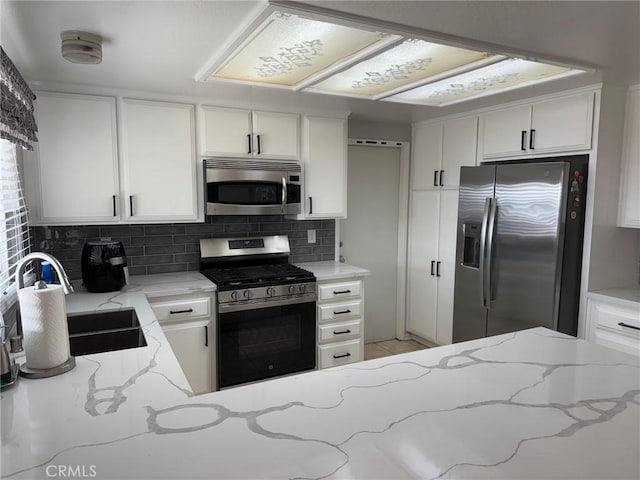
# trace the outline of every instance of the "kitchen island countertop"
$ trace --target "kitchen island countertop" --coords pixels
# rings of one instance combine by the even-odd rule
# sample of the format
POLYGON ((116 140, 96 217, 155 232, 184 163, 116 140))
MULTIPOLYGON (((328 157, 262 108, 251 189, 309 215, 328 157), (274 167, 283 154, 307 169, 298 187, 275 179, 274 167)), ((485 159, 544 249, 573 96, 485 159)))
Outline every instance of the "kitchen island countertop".
MULTIPOLYGON (((38 380, 21 379, 17 388, 2 393, 2 478, 48 478, 71 466, 97 479, 181 478, 259 479, 270 478, 425 478, 640 478, 640 359, 541 328, 383 358, 319 371, 314 371, 194 397, 144 296, 159 289, 142 285, 135 291, 95 295, 95 300, 67 298, 70 307, 99 309, 132 306, 139 312, 149 347, 78 357, 76 369, 61 376, 38 380)), ((196 277, 187 289, 209 288, 196 277)))

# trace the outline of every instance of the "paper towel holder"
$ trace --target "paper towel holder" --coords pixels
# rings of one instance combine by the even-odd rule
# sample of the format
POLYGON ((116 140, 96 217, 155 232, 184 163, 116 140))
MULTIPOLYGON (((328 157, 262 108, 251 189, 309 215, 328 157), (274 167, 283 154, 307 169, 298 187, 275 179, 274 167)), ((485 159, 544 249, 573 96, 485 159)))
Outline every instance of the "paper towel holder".
MULTIPOLYGON (((15 273, 17 288, 20 289, 23 284, 23 270, 26 264, 35 259, 44 260, 50 262, 57 274, 62 286, 64 293, 68 294, 74 291, 62 266, 59 261, 52 256, 41 252, 35 252, 26 256, 17 264, 15 273)), ((24 364, 20 365, 19 373, 22 377, 35 379, 56 376, 71 370, 75 367, 76 362, 74 356, 70 356, 65 362, 54 367, 45 369, 37 369, 28 367, 24 364)), ((35 285, 37 289, 47 289, 46 283, 39 281, 35 285)))

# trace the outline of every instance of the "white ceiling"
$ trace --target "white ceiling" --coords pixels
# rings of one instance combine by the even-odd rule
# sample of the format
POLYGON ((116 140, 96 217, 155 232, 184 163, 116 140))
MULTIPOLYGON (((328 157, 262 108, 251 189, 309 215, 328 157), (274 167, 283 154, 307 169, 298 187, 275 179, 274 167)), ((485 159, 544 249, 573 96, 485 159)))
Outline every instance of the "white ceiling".
MULTIPOLYGON (((311 93, 296 93, 270 88, 234 85, 225 83, 196 83, 194 77, 265 5, 264 1, 95 1, 1 1, 1 45, 33 87, 75 89, 82 91, 96 87, 113 88, 173 96, 205 98, 212 103, 264 108, 270 105, 292 111, 329 111, 352 112, 354 118, 403 122, 444 114, 441 109, 329 96, 311 93), (76 65, 63 60, 60 55, 60 33, 65 30, 84 30, 104 36, 103 63, 99 65, 76 65)), ((598 67, 598 72, 515 93, 496 95, 463 107, 472 108, 558 88, 590 83, 597 79, 625 84, 640 83, 640 2, 575 2, 553 1, 532 2, 514 1, 493 2, 475 1, 307 1, 303 3, 469 39, 473 42, 491 43, 544 58, 558 59, 598 67)))

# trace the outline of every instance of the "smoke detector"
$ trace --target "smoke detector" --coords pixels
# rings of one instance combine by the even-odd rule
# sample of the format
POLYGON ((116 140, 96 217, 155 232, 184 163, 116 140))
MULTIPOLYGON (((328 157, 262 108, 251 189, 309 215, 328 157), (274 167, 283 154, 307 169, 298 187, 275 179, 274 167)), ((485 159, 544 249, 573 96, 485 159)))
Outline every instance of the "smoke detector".
POLYGON ((61 52, 63 58, 73 63, 86 64, 98 64, 102 62, 102 37, 91 33, 79 31, 66 31, 61 33, 61 52))

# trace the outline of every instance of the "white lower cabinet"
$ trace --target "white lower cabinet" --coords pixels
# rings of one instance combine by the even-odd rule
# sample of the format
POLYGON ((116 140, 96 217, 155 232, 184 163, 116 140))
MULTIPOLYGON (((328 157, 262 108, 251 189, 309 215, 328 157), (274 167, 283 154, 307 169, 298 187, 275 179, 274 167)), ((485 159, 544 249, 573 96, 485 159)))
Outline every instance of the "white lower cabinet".
POLYGON ((192 389, 193 393, 198 394, 211 392, 213 375, 211 361, 211 335, 212 321, 202 321, 178 323, 163 325, 163 330, 176 357, 192 389))
POLYGON ((420 190, 412 192, 410 216, 410 225, 408 259, 407 312, 407 330, 412 333, 429 341, 440 344, 452 343, 453 307, 458 190, 420 190))
POLYGON ((215 325, 214 299, 209 295, 190 294, 162 297, 154 297, 149 299, 150 304, 194 394, 198 394, 210 392, 216 389, 214 348, 216 340, 215 325))
POLYGON ((590 327, 589 339, 594 342, 630 354, 640 356, 640 303, 634 302, 608 301, 600 299, 589 298, 587 306, 588 323, 590 327))
POLYGON ((363 332, 364 328, 364 294, 362 279, 338 281, 318 281, 318 307, 317 311, 318 331, 317 335, 318 347, 318 368, 321 369, 356 362, 363 360, 364 344, 363 332))

